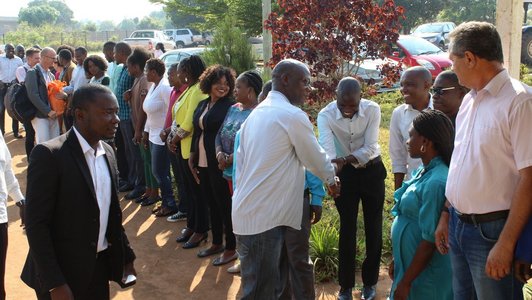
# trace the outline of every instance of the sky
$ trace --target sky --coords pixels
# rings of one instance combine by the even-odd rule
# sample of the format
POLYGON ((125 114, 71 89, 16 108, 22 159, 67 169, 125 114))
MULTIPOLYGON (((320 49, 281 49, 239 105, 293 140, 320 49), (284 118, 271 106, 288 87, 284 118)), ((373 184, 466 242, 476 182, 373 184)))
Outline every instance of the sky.
MULTIPOLYGON (((162 6, 153 4, 146 0, 64 0, 64 1, 74 13, 74 19, 80 21, 88 20, 97 21, 111 20, 117 23, 126 18, 143 17, 154 11, 158 11, 162 9, 162 6)), ((9 1, 9 4, 2 5, 2 9, 0 11, 0 16, 18 16, 19 10, 23 7, 27 7, 27 3, 31 0, 18 0, 16 1, 9 1)))

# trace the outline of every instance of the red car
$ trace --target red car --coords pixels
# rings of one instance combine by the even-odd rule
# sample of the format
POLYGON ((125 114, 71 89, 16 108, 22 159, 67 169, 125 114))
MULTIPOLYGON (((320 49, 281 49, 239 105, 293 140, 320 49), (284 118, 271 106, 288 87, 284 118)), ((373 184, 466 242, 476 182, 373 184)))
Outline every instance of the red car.
POLYGON ((400 61, 406 68, 414 66, 422 66, 426 68, 431 72, 433 79, 441 72, 451 68, 452 63, 448 56, 448 53, 431 43, 422 38, 409 35, 401 35, 396 44, 392 45, 392 54, 389 58, 396 61, 400 61))

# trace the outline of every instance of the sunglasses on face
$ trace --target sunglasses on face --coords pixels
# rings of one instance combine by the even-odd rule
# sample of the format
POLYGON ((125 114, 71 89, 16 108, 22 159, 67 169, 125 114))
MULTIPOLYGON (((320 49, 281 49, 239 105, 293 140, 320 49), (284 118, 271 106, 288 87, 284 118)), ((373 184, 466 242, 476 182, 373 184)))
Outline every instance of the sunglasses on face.
POLYGON ((440 96, 444 94, 446 92, 444 91, 453 90, 457 88, 455 87, 449 87, 443 88, 441 87, 431 88, 431 93, 434 95, 440 95, 440 96))

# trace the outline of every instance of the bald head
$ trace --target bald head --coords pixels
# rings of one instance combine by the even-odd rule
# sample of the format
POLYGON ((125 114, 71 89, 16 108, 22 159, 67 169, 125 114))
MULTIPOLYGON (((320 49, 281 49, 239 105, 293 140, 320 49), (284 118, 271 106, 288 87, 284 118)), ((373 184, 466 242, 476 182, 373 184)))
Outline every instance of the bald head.
POLYGON ((401 92, 404 98, 405 103, 411 105, 414 109, 418 110, 422 110, 428 107, 430 96, 429 90, 432 85, 432 76, 428 69, 420 66, 415 66, 417 67, 412 67, 403 72, 400 82, 401 88, 401 92))
POLYGON ((339 81, 336 91, 337 95, 337 107, 341 113, 344 118, 352 118, 359 110, 360 103, 361 99, 361 87, 359 81, 352 77, 346 77, 339 81))
POLYGON ((55 60, 56 56, 56 53, 54 49, 49 47, 44 47, 41 52, 41 56, 40 65, 46 70, 50 68, 53 64, 55 60))
POLYGON ((351 93, 360 93, 361 89, 360 83, 355 78, 351 77, 346 77, 339 81, 336 91, 337 95, 337 98, 341 98, 342 96, 343 95, 351 93))
POLYGON ((300 61, 292 59, 285 59, 278 63, 274 68, 272 72, 272 90, 280 92, 285 95, 293 105, 298 105, 303 103, 306 99, 308 92, 308 88, 310 85, 310 71, 306 64, 305 64, 300 61))
POLYGON ((15 49, 13 45, 14 44, 6 44, 4 48, 6 55, 7 58, 12 59, 14 57, 15 53, 15 49))
POLYGON ((410 76, 418 78, 421 80, 430 84, 432 84, 432 76, 430 72, 427 68, 420 66, 416 66, 414 67, 408 68, 408 69, 404 71, 401 77, 408 76, 410 76))

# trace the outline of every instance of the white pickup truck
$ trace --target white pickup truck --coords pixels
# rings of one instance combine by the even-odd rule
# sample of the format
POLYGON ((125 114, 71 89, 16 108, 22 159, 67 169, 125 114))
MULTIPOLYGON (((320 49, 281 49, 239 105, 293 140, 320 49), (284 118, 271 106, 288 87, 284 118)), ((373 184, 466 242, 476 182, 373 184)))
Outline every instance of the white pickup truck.
POLYGON ((197 31, 193 29, 185 28, 179 29, 165 29, 163 32, 173 40, 175 44, 176 48, 181 48, 185 47, 196 46, 203 43, 203 36, 197 31))
POLYGON ((175 48, 174 42, 166 35, 162 31, 156 30, 137 30, 132 33, 129 38, 124 39, 124 42, 128 44, 132 47, 142 47, 151 52, 155 51, 155 47, 157 43, 163 43, 166 50, 170 50, 175 48))

